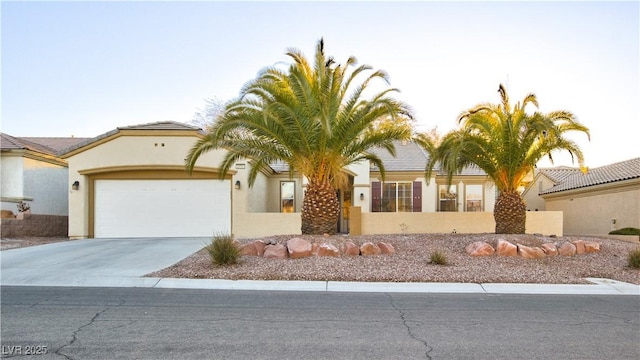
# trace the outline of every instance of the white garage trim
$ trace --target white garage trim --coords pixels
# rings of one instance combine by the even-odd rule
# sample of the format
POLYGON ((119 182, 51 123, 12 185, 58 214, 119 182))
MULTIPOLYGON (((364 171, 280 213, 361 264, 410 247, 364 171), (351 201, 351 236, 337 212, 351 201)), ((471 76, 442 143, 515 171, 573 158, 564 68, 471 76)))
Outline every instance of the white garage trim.
POLYGON ((210 237, 215 233, 231 233, 231 180, 197 179, 96 179, 94 183, 94 233, 94 237, 105 238, 138 237, 210 237))

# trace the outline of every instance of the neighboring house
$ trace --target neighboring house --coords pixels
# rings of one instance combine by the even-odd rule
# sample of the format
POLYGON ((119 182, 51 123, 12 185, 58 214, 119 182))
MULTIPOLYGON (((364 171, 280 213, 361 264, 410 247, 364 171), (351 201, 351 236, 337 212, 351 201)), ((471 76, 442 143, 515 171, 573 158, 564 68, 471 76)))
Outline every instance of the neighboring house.
POLYGON ((548 189, 561 182, 569 176, 582 172, 579 168, 568 167, 564 166, 558 166, 560 167, 546 168, 536 168, 534 171, 533 178, 526 187, 522 194, 522 196, 526 204, 527 211, 545 211, 546 207, 544 199, 538 195, 544 190, 548 189))
POLYGON ((17 204, 21 201, 25 202, 30 206, 32 214, 66 216, 68 212, 68 192, 69 188, 67 162, 56 155, 59 150, 85 140, 81 138, 51 138, 29 137, 14 137, 0 132, 1 186, 1 209, 18 213, 17 204))
POLYGON ((552 186, 539 191, 539 196, 544 199, 546 211, 563 211, 564 234, 569 235, 579 234, 584 235, 593 234, 598 235, 607 234, 612 230, 627 227, 640 228, 640 157, 592 169, 585 173, 574 171, 552 186))
MULTIPOLYGON (((142 237, 151 236, 168 237, 199 236, 208 237, 217 232, 231 232, 241 225, 245 234, 248 227, 275 227, 278 220, 291 222, 290 233, 300 232, 300 216, 305 180, 296 174, 291 175, 287 165, 280 162, 261 169, 253 187, 248 188, 248 174, 252 165, 250 161, 238 161, 226 177, 220 180, 218 167, 225 154, 225 150, 217 150, 201 155, 191 176, 185 170, 185 158, 189 150, 204 134, 198 127, 170 121, 122 127, 66 149, 61 156, 69 165, 69 182, 78 182, 78 189, 69 191, 69 236, 73 238, 96 237, 142 237), (262 225, 246 214, 264 214, 262 225)), ((336 230, 345 233, 349 231, 349 208, 353 206, 361 208, 363 212, 380 212, 492 211, 495 200, 495 188, 484 173, 476 168, 470 168, 454 178, 451 187, 446 187, 446 176, 439 174, 426 182, 423 176, 428 155, 414 143, 397 143, 397 158, 381 153, 387 170, 385 182, 381 184, 379 170, 365 162, 348 167, 345 172, 348 176, 348 188, 337 192, 342 205, 340 220, 336 230)))

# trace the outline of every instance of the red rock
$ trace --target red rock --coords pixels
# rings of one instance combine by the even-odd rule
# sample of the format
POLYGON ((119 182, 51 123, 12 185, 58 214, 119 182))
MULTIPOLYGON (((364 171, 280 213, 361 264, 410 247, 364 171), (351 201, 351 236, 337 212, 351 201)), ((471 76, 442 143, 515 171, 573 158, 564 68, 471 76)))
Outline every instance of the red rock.
POLYGON ((323 244, 319 245, 317 251, 317 255, 320 256, 339 256, 340 254, 339 249, 335 246, 331 244, 327 244, 323 243, 323 244))
POLYGON ((588 253, 592 253, 599 252, 600 250, 600 244, 596 242, 592 241, 586 241, 584 242, 585 252, 588 253))
POLYGON ((576 248, 576 254, 579 255, 583 254, 586 252, 585 245, 583 240, 576 240, 571 242, 576 248))
POLYGON ((382 254, 390 254, 395 253, 395 249, 394 248, 391 244, 383 242, 380 242, 377 244, 380 249, 382 254))
POLYGON ((293 259, 301 258, 310 256, 313 248, 311 242, 308 241, 301 238, 293 238, 287 241, 287 246, 289 257, 293 259))
POLYGON ((251 243, 244 244, 240 246, 240 255, 253 256, 258 256, 258 253, 256 248, 253 242, 251 243))
POLYGON ((374 255, 378 255, 381 254, 381 249, 376 245, 370 242, 365 242, 360 248, 360 254, 364 256, 374 255))
POLYGON ((539 247, 530 247, 518 244, 517 246, 518 250, 518 254, 523 258, 528 259, 535 259, 544 258, 546 255, 544 251, 539 247))
POLYGON ((576 253, 576 246, 571 243, 567 242, 558 247, 558 254, 564 256, 574 256, 576 253))
POLYGON ((350 241, 346 241, 345 244, 344 250, 344 254, 350 256, 356 256, 360 255, 360 248, 352 242, 350 241))
POLYGON ((543 243, 541 246, 542 249, 547 256, 554 256, 558 255, 558 250, 555 244, 551 243, 543 243))
POLYGON ((503 256, 516 256, 518 255, 517 250, 517 246, 503 239, 498 239, 497 242, 496 249, 495 249, 497 254, 503 256))
POLYGON ((257 240, 253 242, 255 249, 256 247, 257 255, 259 256, 263 256, 265 248, 266 245, 264 241, 260 240, 257 240))
POLYGON ((495 250, 491 245, 486 242, 482 241, 477 241, 470 244, 465 247, 466 252, 472 256, 488 256, 494 254, 495 250))
POLYGON ((280 259, 286 259, 288 256, 287 247, 281 244, 278 244, 274 245, 267 245, 265 248, 263 257, 265 258, 280 259))

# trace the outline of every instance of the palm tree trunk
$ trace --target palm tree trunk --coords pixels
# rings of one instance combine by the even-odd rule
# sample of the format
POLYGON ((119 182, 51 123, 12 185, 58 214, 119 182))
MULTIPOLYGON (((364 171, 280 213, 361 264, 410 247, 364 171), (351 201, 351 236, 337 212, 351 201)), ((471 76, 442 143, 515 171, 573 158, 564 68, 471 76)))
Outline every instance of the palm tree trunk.
POLYGON ((332 234, 336 233, 339 216, 340 205, 337 197, 336 190, 327 182, 321 182, 314 180, 310 180, 305 192, 301 216, 302 216, 302 234, 311 234, 315 235, 332 234))
POLYGON ((525 234, 526 212, 526 205, 520 194, 515 191, 501 191, 496 201, 494 209, 495 229, 496 234, 525 234))

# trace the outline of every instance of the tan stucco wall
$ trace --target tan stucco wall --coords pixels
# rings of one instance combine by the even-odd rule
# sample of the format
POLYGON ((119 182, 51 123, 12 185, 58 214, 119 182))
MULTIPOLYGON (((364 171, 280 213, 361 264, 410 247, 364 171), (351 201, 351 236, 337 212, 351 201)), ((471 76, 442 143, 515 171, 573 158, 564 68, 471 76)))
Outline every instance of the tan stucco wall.
POLYGON ((525 191, 522 195, 526 205, 528 211, 546 211, 546 205, 544 199, 538 195, 540 191, 551 188, 555 184, 545 176, 541 175, 536 177, 529 187, 525 191))
POLYGON ((627 227, 640 228, 640 179, 631 180, 607 184, 554 194, 544 195, 547 210, 554 211, 562 211, 564 215, 564 235, 607 234, 612 230, 627 227), (612 219, 616 219, 616 225, 612 224, 612 219))
MULTIPOLYGON (((80 184, 80 190, 71 190, 69 194, 69 237, 74 238, 85 238, 90 236, 90 186, 88 182, 92 177, 89 173, 100 171, 106 172, 127 169, 156 169, 160 171, 171 169, 175 172, 184 167, 184 161, 190 148, 194 145, 198 138, 195 133, 191 136, 149 135, 154 132, 141 132, 145 135, 137 136, 130 135, 124 136, 115 136, 96 146, 88 148, 84 151, 75 153, 67 158, 69 165, 69 175, 68 182, 72 183, 77 180, 80 184)), ((217 169, 224 155, 224 151, 213 151, 202 155, 196 164, 197 168, 217 169)))
POLYGON ((236 239, 252 238, 275 235, 297 235, 301 234, 301 214, 299 213, 244 213, 234 214, 233 225, 233 234, 236 239))

